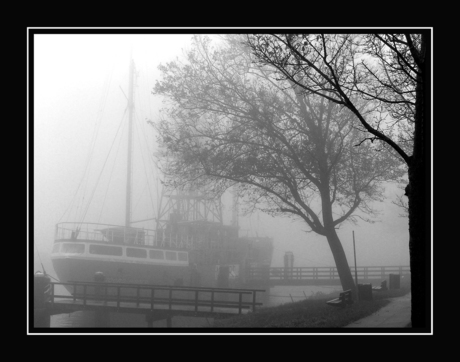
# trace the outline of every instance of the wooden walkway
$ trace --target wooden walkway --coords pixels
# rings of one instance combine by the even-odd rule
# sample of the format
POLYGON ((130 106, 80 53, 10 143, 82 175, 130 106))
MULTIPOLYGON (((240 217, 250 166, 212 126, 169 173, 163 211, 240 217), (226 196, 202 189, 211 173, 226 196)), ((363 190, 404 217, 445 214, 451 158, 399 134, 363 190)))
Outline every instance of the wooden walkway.
POLYGON ((259 289, 202 288, 152 285, 143 285, 100 283, 93 282, 89 283, 74 282, 68 283, 57 283, 51 282, 43 289, 42 300, 36 295, 39 301, 35 303, 35 310, 48 316, 85 310, 106 313, 106 312, 144 314, 150 327, 153 321, 167 319, 169 326, 171 317, 178 316, 224 318, 254 311, 263 304, 257 301, 257 293, 266 291, 259 289), (71 290, 71 295, 56 294, 56 286, 65 286, 71 290))

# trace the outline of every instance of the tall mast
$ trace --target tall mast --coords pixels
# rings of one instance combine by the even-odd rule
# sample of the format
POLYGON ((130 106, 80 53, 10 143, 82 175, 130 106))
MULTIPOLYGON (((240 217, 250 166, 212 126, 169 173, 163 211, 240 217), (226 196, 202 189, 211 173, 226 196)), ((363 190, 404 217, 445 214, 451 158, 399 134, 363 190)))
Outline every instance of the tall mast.
POLYGON ((130 227, 131 221, 131 191, 132 169, 132 122, 134 107, 133 99, 134 87, 134 77, 135 67, 132 58, 130 63, 129 82, 129 89, 128 102, 129 120, 128 141, 127 164, 127 175, 126 198, 126 206, 125 227, 130 227))

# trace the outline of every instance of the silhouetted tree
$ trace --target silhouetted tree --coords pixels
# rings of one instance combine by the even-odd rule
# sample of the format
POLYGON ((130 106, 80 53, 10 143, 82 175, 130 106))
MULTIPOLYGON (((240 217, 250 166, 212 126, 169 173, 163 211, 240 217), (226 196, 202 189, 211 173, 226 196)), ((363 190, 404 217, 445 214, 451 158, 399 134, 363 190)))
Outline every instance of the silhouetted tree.
MULTIPOLYGON (((220 194, 236 183, 240 197, 246 200, 251 208, 257 208, 271 214, 288 214, 302 218, 312 231, 326 237, 332 252, 343 288, 355 290, 353 278, 343 248, 336 231, 342 222, 360 217, 370 220, 366 215, 374 214, 369 203, 382 198, 381 182, 399 179, 403 171, 398 168, 399 160, 389 155, 390 148, 367 143, 355 148, 363 132, 353 127, 355 114, 318 95, 307 95, 291 81, 276 81, 280 74, 277 70, 255 66, 248 49, 235 37, 229 37, 222 48, 213 49, 208 38, 196 37, 193 48, 186 53, 184 62, 174 61, 160 67, 162 79, 154 86, 154 94, 165 95, 169 103, 164 119, 157 124, 164 158, 163 169, 169 180, 168 184, 177 187, 193 186, 208 189, 220 194)), ((366 101, 357 106, 365 113, 366 101)))
POLYGON ((247 43, 262 66, 272 66, 281 74, 280 81, 290 80, 307 95, 315 94, 351 111, 356 117, 362 129, 369 134, 360 141, 375 141, 390 146, 404 162, 408 171, 408 183, 405 189, 408 200, 409 228, 410 238, 409 242, 412 286, 412 327, 423 327, 427 325, 428 318, 426 296, 429 277, 426 273, 429 227, 430 222, 426 219, 425 196, 426 157, 427 153, 425 136, 429 113, 425 112, 428 105, 425 98, 429 84, 430 34, 423 31, 417 34, 404 33, 392 34, 305 34, 253 35, 247 37, 247 43), (367 115, 360 106, 362 100, 367 101, 367 115))

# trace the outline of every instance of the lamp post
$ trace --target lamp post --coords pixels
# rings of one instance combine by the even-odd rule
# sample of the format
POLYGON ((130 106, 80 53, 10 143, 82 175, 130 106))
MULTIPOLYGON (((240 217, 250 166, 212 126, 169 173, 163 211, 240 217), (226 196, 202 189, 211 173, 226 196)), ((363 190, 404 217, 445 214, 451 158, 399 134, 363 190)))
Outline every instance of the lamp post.
POLYGON ((354 254, 355 272, 355 279, 357 294, 357 300, 359 300, 359 292, 358 281, 357 272, 356 255, 355 242, 354 229, 353 231, 353 244, 354 254))

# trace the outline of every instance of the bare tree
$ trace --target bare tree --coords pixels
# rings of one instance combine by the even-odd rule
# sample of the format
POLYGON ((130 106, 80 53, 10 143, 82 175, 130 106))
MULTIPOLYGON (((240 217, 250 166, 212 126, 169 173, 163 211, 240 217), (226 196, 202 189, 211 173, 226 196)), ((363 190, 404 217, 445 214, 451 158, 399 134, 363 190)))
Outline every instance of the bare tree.
POLYGON ((299 34, 257 35, 247 37, 247 43, 262 66, 271 66, 282 74, 280 81, 288 80, 294 83, 307 94, 315 94, 350 110, 356 117, 360 126, 368 135, 362 138, 360 144, 376 141, 391 147, 404 162, 408 171, 408 183, 405 189, 408 202, 412 291, 412 327, 426 327, 429 322, 426 301, 426 287, 429 283, 426 271, 429 222, 426 218, 425 198, 426 146, 425 134, 428 114, 425 110, 429 105, 425 100, 429 78, 429 50, 430 34, 425 31, 415 34, 406 33, 394 34, 299 34), (368 101, 367 114, 358 106, 362 100, 368 101))
POLYGON ((407 199, 404 193, 405 189, 405 185, 398 184, 398 189, 402 191, 402 193, 400 194, 396 194, 396 198, 392 203, 397 206, 401 209, 401 213, 398 215, 401 217, 408 217, 409 213, 409 211, 407 199))
MULTIPOLYGON (((250 208, 257 208, 272 214, 292 215, 303 219, 312 231, 326 238, 331 249, 343 288, 356 290, 347 260, 336 230, 346 220, 354 221, 360 217, 369 221, 373 213, 371 203, 382 198, 382 182, 396 179, 401 176, 397 158, 389 155, 392 149, 368 143, 355 147, 363 133, 353 126, 355 114, 318 95, 307 95, 290 81, 279 82, 275 79, 280 76, 278 71, 258 67, 253 62, 249 49, 232 37, 220 49, 213 49, 208 39, 196 37, 193 49, 188 52, 184 63, 177 61, 160 67, 162 78, 155 86, 154 93, 166 96, 170 103, 165 118, 157 124, 164 156, 169 160, 163 164, 163 170, 170 180, 169 185, 186 188, 190 184, 220 193, 236 183, 241 197, 247 201, 250 208)), ((358 106, 365 112, 366 102, 358 106)))

